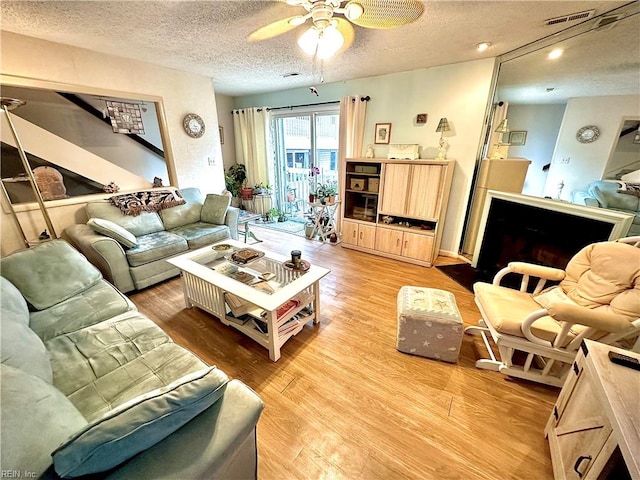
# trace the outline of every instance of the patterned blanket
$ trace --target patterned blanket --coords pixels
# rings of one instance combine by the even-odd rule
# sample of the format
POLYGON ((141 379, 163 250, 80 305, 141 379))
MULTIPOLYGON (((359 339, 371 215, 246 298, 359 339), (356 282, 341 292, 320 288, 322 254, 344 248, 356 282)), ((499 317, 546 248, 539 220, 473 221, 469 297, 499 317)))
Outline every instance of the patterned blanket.
POLYGON ((186 202, 178 191, 166 190, 155 190, 151 191, 143 191, 126 194, 118 195, 110 197, 111 203, 117 207, 126 215, 136 216, 144 212, 156 212, 163 209, 185 204, 186 202))

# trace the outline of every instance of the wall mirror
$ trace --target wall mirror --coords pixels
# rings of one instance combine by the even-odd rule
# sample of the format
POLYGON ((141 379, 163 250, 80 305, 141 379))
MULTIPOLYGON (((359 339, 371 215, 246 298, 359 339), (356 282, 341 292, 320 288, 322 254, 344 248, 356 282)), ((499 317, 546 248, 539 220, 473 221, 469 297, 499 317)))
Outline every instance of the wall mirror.
POLYGON ((545 38, 500 57, 492 105, 487 110, 486 141, 478 160, 460 253, 468 255, 473 252, 476 241, 478 223, 471 222, 474 209, 481 210, 485 197, 479 198, 478 176, 483 160, 489 156, 491 144, 500 141, 509 144, 510 134, 497 134, 493 131, 501 118, 495 112, 502 109, 517 142, 508 146, 507 158, 525 158, 531 160, 522 183, 510 191, 532 196, 556 198, 571 202, 571 191, 583 188, 591 181, 614 177, 622 172, 640 168, 640 145, 625 148, 633 150, 624 159, 611 162, 622 134, 624 145, 631 144, 637 129, 632 127, 640 112, 640 3, 633 2, 586 20, 556 35, 545 38), (596 125, 600 133, 599 139, 591 144, 580 143, 574 138, 580 126, 596 125), (604 97, 634 95, 636 100, 619 107, 604 97), (568 119, 572 102, 580 103, 583 118, 576 120, 568 119), (562 56, 554 60, 548 58, 549 52, 562 48, 562 56), (574 128, 571 121, 584 121, 574 128))
MULTIPOLYGON (((156 176, 166 185, 170 183, 161 128, 161 106, 158 102, 120 96, 108 96, 20 86, 2 85, 2 96, 23 100, 27 103, 11 111, 13 124, 45 201, 58 200, 85 195, 111 193, 114 189, 107 186, 112 182, 124 191, 139 188, 150 188, 156 176)), ((1 179, 11 204, 27 203, 36 201, 9 127, 3 117, 1 179)))

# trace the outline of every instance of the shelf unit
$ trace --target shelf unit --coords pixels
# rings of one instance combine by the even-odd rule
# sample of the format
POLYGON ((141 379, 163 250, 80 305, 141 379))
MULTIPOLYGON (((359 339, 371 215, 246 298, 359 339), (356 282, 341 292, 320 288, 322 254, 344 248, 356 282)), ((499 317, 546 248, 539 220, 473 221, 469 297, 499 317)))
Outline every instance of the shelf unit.
POLYGON ((430 267, 438 253, 455 162, 451 160, 433 160, 347 159, 345 163, 345 183, 342 194, 343 202, 343 247, 349 248, 430 267))

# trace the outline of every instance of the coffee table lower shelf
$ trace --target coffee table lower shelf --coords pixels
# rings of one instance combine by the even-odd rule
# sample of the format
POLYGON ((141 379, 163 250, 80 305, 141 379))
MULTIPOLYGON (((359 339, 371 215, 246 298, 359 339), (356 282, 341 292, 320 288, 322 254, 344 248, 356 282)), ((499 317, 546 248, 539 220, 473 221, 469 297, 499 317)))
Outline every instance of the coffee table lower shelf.
POLYGON ((319 299, 319 283, 315 282, 302 292, 292 296, 300 301, 299 305, 285 314, 280 319, 276 319, 276 311, 267 311, 263 320, 268 326, 268 333, 263 333, 255 329, 252 319, 244 324, 237 323, 237 319, 228 316, 224 298, 225 291, 205 282, 201 279, 187 272, 182 272, 183 288, 187 307, 197 307, 217 317, 222 323, 238 330, 265 348, 269 350, 269 358, 275 362, 281 357, 280 351, 283 345, 293 336, 297 335, 308 322, 319 323, 318 311, 319 299), (294 328, 282 334, 275 334, 271 332, 278 332, 278 328, 295 315, 299 314, 305 308, 309 313, 298 319, 299 324, 294 328))

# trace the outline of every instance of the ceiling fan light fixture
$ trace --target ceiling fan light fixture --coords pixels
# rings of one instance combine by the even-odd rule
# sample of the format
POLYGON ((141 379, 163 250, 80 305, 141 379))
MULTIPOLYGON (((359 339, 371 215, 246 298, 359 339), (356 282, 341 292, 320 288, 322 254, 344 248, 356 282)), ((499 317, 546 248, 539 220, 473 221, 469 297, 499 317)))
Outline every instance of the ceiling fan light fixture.
POLYGON ((331 57, 337 53, 344 44, 344 37, 332 24, 322 30, 314 26, 311 27, 299 37, 298 42, 299 47, 309 56, 317 55, 321 59, 326 59, 331 57))
POLYGON ((345 16, 351 21, 355 20, 362 16, 364 12, 364 7, 360 3, 353 1, 349 1, 344 8, 345 12, 345 16))
POLYGON ((548 56, 549 59, 556 59, 562 56, 563 52, 564 52, 563 49, 559 48, 556 48, 549 53, 548 56))
POLYGON ((306 16, 305 16, 299 15, 301 16, 296 16, 289 19, 288 23, 293 26, 298 26, 303 24, 306 20, 306 16))

